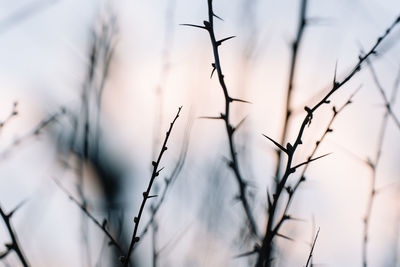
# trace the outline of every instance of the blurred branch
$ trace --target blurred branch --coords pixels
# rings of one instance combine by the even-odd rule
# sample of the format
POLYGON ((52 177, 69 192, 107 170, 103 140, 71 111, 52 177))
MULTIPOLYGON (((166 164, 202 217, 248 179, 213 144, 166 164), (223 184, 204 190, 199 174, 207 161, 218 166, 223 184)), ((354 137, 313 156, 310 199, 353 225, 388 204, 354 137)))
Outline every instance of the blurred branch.
POLYGON ((114 245, 119 251, 119 252, 123 253, 123 249, 112 235, 107 229, 107 220, 105 220, 101 223, 88 211, 87 206, 86 204, 83 204, 78 201, 75 197, 73 197, 71 193, 64 187, 62 185, 57 179, 53 179, 57 186, 67 195, 70 200, 78 206, 81 210, 98 228, 104 232, 104 233, 109 239, 110 240, 109 245, 114 245))
POLYGON ((389 99, 386 94, 384 89, 379 80, 375 70, 372 64, 368 59, 366 62, 371 72, 371 74, 378 90, 384 101, 385 107, 388 114, 391 117, 398 128, 400 131, 400 121, 397 116, 393 113, 392 107, 395 96, 396 98, 396 93, 397 89, 393 88, 392 96, 392 100, 389 99))
POLYGON ((130 256, 136 243, 139 242, 140 238, 137 234, 138 228, 142 214, 144 210, 145 205, 148 199, 154 197, 150 195, 151 188, 157 176, 158 177, 160 172, 163 168, 159 169, 159 165, 161 160, 164 153, 167 149, 167 143, 174 125, 179 116, 182 107, 179 107, 178 111, 175 117, 171 123, 169 128, 166 134, 162 147, 158 156, 157 161, 152 162, 153 169, 152 174, 150 178, 149 183, 145 192, 143 192, 143 199, 136 217, 134 217, 134 229, 128 251, 126 256, 122 258, 121 262, 123 262, 125 267, 129 265, 130 260, 130 256))
POLYGON ((39 122, 33 129, 26 134, 15 139, 14 140, 10 145, 1 152, 0 157, 0 158, 4 158, 9 155, 9 154, 16 146, 20 145, 28 140, 33 137, 38 136, 40 135, 41 131, 48 127, 51 123, 56 122, 58 118, 66 113, 66 110, 62 107, 60 111, 53 114, 39 122))
POLYGON ((8 30, 9 30, 14 26, 26 19, 33 16, 47 8, 57 2, 59 1, 57 0, 44 0, 40 1, 37 1, 33 3, 31 3, 22 8, 20 8, 15 12, 0 21, 0 35, 8 30))
POLYGON ((167 80, 169 76, 171 65, 170 52, 173 48, 174 42, 174 18, 176 6, 176 0, 168 0, 167 6, 165 14, 164 31, 164 37, 162 51, 162 56, 161 69, 155 90, 155 108, 156 112, 154 114, 155 117, 154 122, 153 133, 152 156, 155 158, 160 141, 162 133, 160 132, 163 130, 159 127, 163 122, 164 98, 164 87, 167 80))
POLYGON ((396 82, 392 89, 390 100, 386 97, 384 90, 379 81, 375 71, 371 62, 367 61, 369 67, 375 83, 381 94, 385 102, 386 109, 381 122, 378 139, 378 143, 376 149, 375 156, 375 160, 369 159, 365 162, 371 170, 370 191, 368 197, 366 210, 365 215, 363 221, 364 227, 363 232, 362 257, 363 267, 368 267, 368 251, 367 251, 369 231, 369 224, 372 212, 373 202, 374 204, 375 197, 378 191, 376 187, 377 173, 377 169, 381 159, 383 143, 384 143, 386 128, 387 130, 388 120, 389 116, 393 118, 399 128, 398 119, 394 116, 391 107, 395 102, 398 89, 398 83, 396 82))

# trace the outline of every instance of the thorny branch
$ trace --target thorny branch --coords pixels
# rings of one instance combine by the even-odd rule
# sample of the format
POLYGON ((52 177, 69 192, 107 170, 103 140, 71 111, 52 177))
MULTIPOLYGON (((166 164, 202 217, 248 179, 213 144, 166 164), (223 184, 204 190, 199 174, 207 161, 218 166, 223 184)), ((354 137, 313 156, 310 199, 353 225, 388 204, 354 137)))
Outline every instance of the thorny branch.
POLYGON ((140 238, 137 234, 140 221, 147 200, 157 196, 151 196, 150 193, 151 189, 156 177, 158 177, 160 172, 163 168, 159 169, 159 165, 161 160, 164 153, 167 149, 167 143, 174 125, 179 116, 182 107, 179 107, 178 111, 175 117, 171 123, 169 128, 166 134, 162 147, 158 156, 157 160, 152 162, 153 169, 152 174, 150 178, 149 183, 145 192, 143 192, 143 199, 136 217, 134 217, 134 229, 128 251, 126 256, 121 258, 121 260, 124 264, 125 267, 129 266, 130 256, 136 243, 139 242, 140 238))
POLYGON ((240 171, 234 139, 234 134, 237 128, 232 125, 230 119, 230 104, 234 102, 241 102, 248 103, 247 101, 239 99, 233 98, 230 96, 223 76, 218 47, 224 42, 234 37, 228 37, 218 41, 216 39, 214 31, 214 17, 218 18, 214 13, 212 4, 212 0, 208 0, 208 21, 204 21, 204 26, 189 24, 183 24, 181 25, 199 28, 206 30, 209 34, 212 46, 214 58, 214 63, 212 64, 213 70, 217 72, 219 83, 223 91, 225 102, 225 112, 221 113, 219 117, 215 117, 215 119, 219 119, 224 121, 228 139, 231 158, 229 161, 229 166, 232 170, 235 176, 239 189, 239 193, 238 198, 242 204, 248 221, 251 234, 258 238, 259 238, 256 222, 252 213, 247 195, 247 189, 248 185, 240 171))
POLYGON ((21 205, 18 205, 14 210, 7 214, 0 206, 0 214, 6 226, 8 232, 11 239, 11 243, 9 243, 5 244, 5 245, 7 249, 6 251, 0 252, 0 259, 4 258, 5 257, 12 251, 14 251, 17 255, 17 256, 21 263, 24 267, 28 267, 30 265, 29 264, 23 252, 19 243, 17 235, 14 229, 13 228, 10 220, 15 212, 21 205))
POLYGON ((13 118, 18 115, 18 111, 17 108, 18 104, 19 103, 15 102, 14 101, 12 109, 8 116, 4 119, 1 121, 0 122, 0 130, 13 118))
POLYGON ((151 216, 149 220, 143 228, 142 232, 140 236, 143 237, 147 232, 152 224, 155 222, 155 218, 161 206, 165 201, 167 193, 177 179, 181 172, 186 160, 186 156, 188 151, 189 142, 191 127, 190 123, 186 128, 180 153, 178 160, 172 172, 169 176, 164 179, 165 185, 161 196, 156 204, 150 206, 151 216))
POLYGON ((307 106, 304 108, 307 113, 300 127, 296 138, 293 144, 287 142, 285 154, 287 155, 287 161, 285 171, 275 190, 272 201, 268 193, 268 212, 269 216, 266 229, 261 248, 258 254, 257 267, 270 266, 272 258, 271 257, 273 246, 273 239, 277 234, 280 227, 286 219, 290 219, 290 217, 283 215, 281 219, 276 225, 274 219, 278 206, 279 199, 286 186, 287 181, 290 175, 296 171, 292 166, 293 158, 298 146, 302 144, 302 139, 305 129, 311 122, 315 111, 324 104, 330 103, 329 97, 334 93, 351 79, 360 71, 363 64, 370 56, 376 53, 376 49, 389 34, 394 27, 400 22, 400 16, 396 18, 396 19, 385 32, 382 36, 380 36, 370 50, 365 54, 359 57, 357 64, 352 69, 344 78, 341 82, 336 81, 336 70, 335 73, 332 88, 317 104, 311 108, 307 106))

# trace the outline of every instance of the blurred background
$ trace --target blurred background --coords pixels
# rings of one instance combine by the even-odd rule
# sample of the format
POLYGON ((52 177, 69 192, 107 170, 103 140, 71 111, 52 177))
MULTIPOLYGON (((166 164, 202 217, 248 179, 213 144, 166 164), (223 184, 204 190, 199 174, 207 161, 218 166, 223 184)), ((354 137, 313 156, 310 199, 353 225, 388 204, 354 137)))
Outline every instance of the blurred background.
MULTIPOLYGON (((151 191, 159 197, 148 200, 139 229, 141 233, 168 184, 168 188, 152 225, 133 252, 135 266, 153 266, 154 257, 158 266, 252 266, 256 257, 234 257, 253 248, 255 241, 249 240, 243 208, 236 199, 237 185, 225 159, 230 157, 225 129, 222 121, 200 119, 201 116, 218 116, 224 109, 224 97, 215 75, 211 80, 213 56, 208 34, 202 30, 178 25, 184 23, 202 24, 207 18, 207 0, 125 1, 28 0, 0 1, 0 121, 5 123, 0 128, 0 207, 8 212, 23 202, 11 219, 26 257, 32 266, 118 266, 119 253, 102 232, 67 195, 74 196, 101 224, 105 221, 110 232, 126 250, 133 231, 133 219, 137 213, 152 170, 151 162, 158 156, 165 134, 179 106, 184 106, 170 137, 168 148, 161 161, 162 170, 151 191)), ((330 98, 332 102, 317 111, 294 161, 300 163, 306 160, 325 129, 332 115, 332 105, 339 107, 359 88, 350 105, 338 116, 332 126, 333 130, 322 143, 317 154, 333 153, 327 157, 312 163, 290 209, 290 214, 302 220, 286 222, 281 231, 294 240, 277 239, 276 266, 304 266, 316 231, 320 228, 313 259, 314 266, 362 266, 363 223, 371 188, 372 171, 366 162, 375 160, 385 105, 370 70, 366 67, 330 98)), ((300 1, 214 0, 214 12, 224 20, 215 20, 216 39, 237 36, 220 47, 221 62, 230 95, 247 100, 252 104, 233 103, 231 112, 233 125, 248 116, 235 136, 242 174, 251 185, 249 194, 259 229, 265 229, 267 214, 267 188, 272 189, 276 155, 273 146, 262 134, 279 140, 284 119, 286 90, 290 64, 291 44, 296 38, 300 1)), ((368 51, 400 13, 400 2, 393 0, 347 1, 309 0, 307 14, 309 21, 301 41, 295 75, 292 107, 295 112, 290 124, 288 140, 293 140, 305 115, 303 107, 315 105, 330 89, 336 68, 339 82, 358 61, 361 51, 368 51)), ((376 190, 370 218, 368 246, 368 266, 399 266, 400 194, 400 128, 389 118, 382 146, 382 155, 376 169, 376 190)), ((381 86, 389 97, 400 74, 400 30, 396 27, 371 59, 381 86)), ((20 262, 13 252, 0 261, 0 266, 19 266, 20 262)), ((1 252, 9 241, 8 229, 0 222, 1 252)), ((400 115, 400 105, 393 104, 393 112, 400 115)), ((298 172, 288 182, 295 183, 298 172)))

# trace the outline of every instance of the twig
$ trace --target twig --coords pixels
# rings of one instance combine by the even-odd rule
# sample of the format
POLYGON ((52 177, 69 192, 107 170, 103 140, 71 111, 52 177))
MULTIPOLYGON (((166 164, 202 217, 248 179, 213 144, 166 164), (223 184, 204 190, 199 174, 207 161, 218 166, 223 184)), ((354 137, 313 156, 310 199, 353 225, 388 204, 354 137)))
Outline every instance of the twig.
POLYGON ((121 259, 125 267, 129 266, 130 256, 136 243, 139 242, 140 238, 137 234, 138 228, 142 214, 144 210, 145 205, 148 199, 151 198, 150 193, 153 184, 156 178, 160 172, 163 168, 159 169, 159 165, 161 160, 164 153, 167 149, 167 142, 171 133, 173 127, 175 123, 179 116, 182 107, 179 107, 178 111, 175 117, 171 123, 169 128, 166 134, 162 147, 158 156, 157 161, 152 162, 153 169, 152 174, 150 178, 149 183, 145 192, 143 192, 143 199, 136 217, 134 217, 134 229, 128 251, 126 256, 121 259))
POLYGON ((310 262, 311 262, 313 251, 317 240, 319 233, 320 229, 319 227, 317 232, 311 248, 308 259, 307 260, 305 267, 308 267, 310 262))
POLYGON ((5 119, 2 120, 4 121, 0 121, 0 130, 13 118, 18 115, 18 109, 17 111, 18 104, 19 103, 15 102, 14 101, 13 106, 11 111, 5 119))
POLYGON ((65 114, 66 110, 63 108, 60 109, 62 110, 49 116, 48 118, 44 119, 37 124, 33 129, 26 134, 22 136, 15 139, 14 140, 10 145, 1 152, 0 157, 0 158, 4 158, 9 155, 9 154, 13 149, 15 147, 26 141, 30 138, 40 135, 41 131, 58 119, 58 117, 65 114))
MULTIPOLYGON (((393 105, 392 101, 388 98, 379 80, 375 70, 372 64, 368 59, 366 62, 370 70, 374 81, 378 90, 384 101, 384 103, 386 110, 388 114, 393 120, 395 124, 398 128, 400 131, 400 122, 399 118, 395 115, 392 109, 392 105, 393 105)), ((392 93, 395 94, 395 91, 392 93)), ((396 90, 395 88, 392 90, 396 90)))
POLYGON ((28 267, 30 265, 29 264, 23 252, 19 243, 17 235, 14 229, 13 228, 10 220, 12 216, 15 212, 21 205, 19 205, 11 212, 7 214, 4 211, 0 206, 0 214, 6 226, 8 232, 11 239, 11 243, 9 243, 5 244, 7 249, 7 250, 1 253, 0 254, 0 259, 5 257, 6 256, 12 251, 14 251, 17 255, 17 256, 21 263, 24 267, 28 267))
POLYGON ((190 122, 186 128, 180 153, 178 160, 172 172, 169 176, 164 179, 165 184, 163 192, 162 191, 161 196, 158 201, 158 202, 150 207, 151 212, 151 216, 149 220, 143 228, 142 232, 140 235, 142 238, 147 232, 150 227, 154 222, 157 214, 161 206, 165 201, 166 196, 168 192, 172 186, 179 176, 185 163, 188 150, 189 141, 191 128, 192 126, 190 122))
POLYGON ((366 267, 368 266, 368 253, 367 249, 369 232, 369 224, 372 212, 373 202, 374 204, 375 197, 378 191, 376 187, 377 173, 377 169, 380 162, 385 135, 388 123, 389 116, 391 116, 397 124, 396 118, 392 112, 391 107, 395 102, 398 89, 398 85, 396 81, 392 89, 390 100, 387 98, 385 93, 374 70, 371 62, 367 61, 367 63, 371 71, 374 81, 382 96, 384 98, 386 109, 382 119, 375 155, 375 160, 368 159, 366 162, 367 166, 371 169, 371 177, 370 192, 368 197, 366 210, 365 215, 363 221, 364 227, 363 231, 362 248, 362 258, 363 266, 366 267))
POLYGON ((152 157, 156 157, 157 150, 161 142, 160 138, 162 129, 158 126, 162 125, 164 118, 163 119, 164 103, 164 92, 165 90, 164 85, 168 78, 170 73, 171 65, 170 54, 173 49, 174 43, 174 15, 176 7, 176 0, 169 0, 168 3, 165 15, 165 20, 164 37, 162 51, 162 61, 161 63, 162 67, 160 72, 155 90, 155 96, 156 100, 155 107, 156 112, 154 114, 155 117, 154 122, 153 132, 152 157))
POLYGON ((335 73, 331 90, 316 104, 311 108, 306 106, 305 108, 306 114, 300 127, 296 138, 293 144, 287 142, 287 161, 285 171, 282 178, 279 182, 273 195, 273 200, 269 200, 268 214, 269 214, 267 225, 261 248, 256 266, 259 267, 266 266, 270 266, 271 262, 271 254, 273 246, 273 240, 284 221, 288 219, 287 216, 282 216, 282 218, 276 225, 274 220, 278 206, 278 204, 281 194, 286 187, 286 183, 289 177, 293 172, 292 164, 293 158, 298 146, 302 144, 302 139, 305 129, 311 122, 315 111, 324 104, 330 103, 329 98, 340 88, 353 78, 355 74, 361 70, 362 64, 366 61, 368 57, 376 53, 376 49, 392 30, 400 21, 400 15, 390 26, 381 37, 379 37, 367 54, 360 56, 357 63, 341 82, 336 81, 336 71, 335 73))
POLYGON ((12 26, 15 26, 22 22, 22 21, 27 19, 35 15, 49 7, 54 4, 58 2, 58 0, 43 0, 41 1, 35 1, 29 4, 26 4, 24 7, 20 8, 14 12, 10 15, 0 21, 0 34, 4 33, 8 30, 12 29, 12 26))
POLYGON ((217 71, 219 83, 223 92, 225 100, 225 113, 221 114, 221 116, 216 118, 224 121, 229 144, 231 158, 229 161, 229 166, 232 170, 235 176, 239 189, 239 193, 238 198, 242 204, 249 224, 250 233, 258 239, 259 237, 256 222, 252 213, 247 196, 247 187, 248 185, 242 176, 239 166, 234 138, 234 133, 237 128, 233 126, 230 121, 230 104, 233 102, 248 102, 243 100, 234 98, 230 96, 224 80, 218 49, 222 42, 231 39, 228 37, 217 42, 214 31, 214 19, 215 15, 213 11, 212 0, 208 0, 208 21, 204 21, 204 26, 189 24, 183 24, 181 25, 199 28, 206 30, 209 34, 213 50, 214 59, 213 68, 217 71))
POLYGON ((81 210, 98 228, 104 232, 104 233, 109 239, 110 240, 109 245, 114 245, 119 251, 119 252, 123 253, 123 249, 112 235, 107 229, 107 220, 105 220, 101 223, 88 211, 87 206, 88 205, 83 204, 80 202, 74 197, 72 195, 57 179, 53 179, 57 186, 67 195, 70 200, 78 206, 81 210))

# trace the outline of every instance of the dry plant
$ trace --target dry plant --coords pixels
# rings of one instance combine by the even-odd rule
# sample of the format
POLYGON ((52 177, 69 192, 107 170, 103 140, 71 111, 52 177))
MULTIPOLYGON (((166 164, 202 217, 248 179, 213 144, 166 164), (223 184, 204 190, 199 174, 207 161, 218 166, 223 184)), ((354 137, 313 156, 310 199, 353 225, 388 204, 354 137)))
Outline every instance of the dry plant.
MULTIPOLYGON (((230 113, 231 103, 238 102, 248 103, 248 101, 231 97, 227 88, 222 70, 219 49, 224 42, 235 36, 228 37, 217 41, 215 34, 214 23, 214 18, 220 18, 214 13, 212 0, 208 0, 208 20, 203 22, 203 25, 187 24, 182 25, 198 28, 207 31, 210 37, 214 58, 212 74, 216 71, 219 83, 222 89, 225 99, 225 112, 217 117, 204 117, 204 118, 221 120, 224 122, 229 143, 230 154, 231 158, 229 162, 229 166, 234 173, 239 190, 239 198, 243 206, 250 230, 255 238, 255 245, 254 250, 243 254, 247 256, 253 254, 257 254, 257 267, 266 266, 271 266, 274 258, 273 253, 274 245, 274 241, 276 237, 290 238, 280 232, 281 227, 285 222, 293 219, 288 210, 293 201, 293 197, 300 184, 306 180, 304 173, 307 167, 304 168, 302 174, 293 187, 288 184, 289 177, 298 169, 303 166, 307 166, 312 162, 326 156, 327 154, 320 156, 314 157, 314 154, 326 134, 332 131, 330 127, 334 118, 345 106, 352 102, 349 101, 338 110, 333 106, 333 117, 323 136, 317 142, 314 150, 311 155, 303 162, 296 164, 293 162, 294 156, 299 146, 303 143, 302 139, 307 128, 311 123, 316 111, 322 106, 330 103, 330 97, 353 78, 360 70, 369 57, 375 54, 378 47, 400 21, 400 16, 389 26, 383 35, 379 37, 367 53, 360 55, 358 61, 354 66, 344 77, 341 81, 337 80, 336 67, 330 90, 312 107, 305 106, 304 109, 306 113, 294 141, 286 143, 287 130, 291 113, 291 96, 293 88, 293 81, 299 44, 300 44, 307 21, 306 16, 307 1, 303 0, 301 3, 300 14, 300 21, 296 39, 293 44, 287 95, 286 108, 283 130, 280 141, 276 141, 266 135, 263 135, 276 146, 278 156, 275 179, 276 183, 275 188, 271 194, 269 190, 267 191, 268 207, 268 215, 266 228, 260 243, 256 221, 247 197, 247 184, 240 171, 237 156, 236 147, 233 136, 241 124, 241 122, 236 126, 232 126, 230 119, 230 113), (279 215, 279 209, 285 192, 287 193, 286 204, 283 204, 285 208, 279 215), (280 173, 282 155, 286 156, 286 162, 283 166, 283 174, 280 173)), ((390 105, 385 105, 390 113, 390 105)))
MULTIPOLYGON (((378 190, 376 186, 377 170, 381 157, 386 128, 390 119, 400 130, 400 121, 394 110, 397 88, 400 82, 400 74, 389 98, 379 80, 371 61, 383 41, 400 22, 400 15, 375 42, 369 50, 361 53, 352 68, 339 79, 336 65, 333 76, 333 80, 328 91, 314 101, 315 105, 306 105, 293 140, 289 140, 295 110, 293 93, 295 89, 295 79, 301 46, 304 40, 304 32, 312 23, 307 13, 308 0, 300 0, 299 16, 295 39, 292 43, 285 97, 282 126, 277 140, 266 134, 261 134, 273 145, 276 159, 273 171, 274 175, 271 188, 266 189, 265 216, 257 211, 257 203, 249 192, 250 182, 246 178, 238 155, 240 150, 237 134, 247 117, 237 122, 233 122, 233 109, 238 105, 251 104, 248 100, 234 97, 225 80, 220 53, 220 49, 224 43, 236 36, 231 36, 220 39, 216 35, 215 20, 222 19, 213 7, 213 0, 207 0, 207 18, 202 25, 186 24, 181 25, 197 28, 207 32, 210 38, 213 59, 210 79, 216 76, 223 95, 223 112, 216 116, 204 116, 200 118, 221 121, 224 125, 225 139, 228 143, 229 157, 227 161, 228 168, 232 172, 237 193, 235 199, 240 202, 246 224, 246 233, 241 233, 253 246, 236 257, 249 257, 249 263, 257 267, 274 266, 279 253, 277 238, 283 238, 292 241, 296 239, 283 232, 283 226, 290 221, 300 221, 291 210, 296 194, 303 183, 307 181, 308 171, 313 162, 329 155, 319 153, 320 147, 328 135, 332 133, 334 122, 352 102, 361 85, 343 104, 331 103, 332 96, 351 81, 367 63, 384 104, 385 112, 382 121, 378 143, 374 158, 366 161, 371 170, 371 182, 364 220, 362 248, 362 261, 364 267, 368 265, 368 242, 373 206, 378 190), (321 136, 313 135, 312 151, 305 156, 301 156, 299 151, 309 127, 323 106, 329 106, 332 114, 325 123, 321 136)), ((162 144, 157 137, 160 130, 157 126, 163 123, 164 90, 165 82, 169 74, 171 61, 170 52, 174 36, 166 34, 162 54, 162 67, 159 79, 156 83, 156 100, 152 156, 157 158, 151 163, 151 173, 134 217, 125 233, 121 222, 118 235, 112 216, 100 219, 91 208, 85 185, 85 166, 90 165, 95 170, 102 187, 106 204, 111 206, 120 192, 119 187, 122 183, 116 182, 110 186, 110 179, 120 178, 117 174, 110 171, 103 160, 107 151, 103 144, 102 109, 104 91, 109 77, 116 44, 116 18, 113 14, 106 18, 102 18, 99 28, 92 31, 86 73, 82 87, 78 110, 63 108, 42 121, 28 133, 16 139, 10 146, 0 153, 3 159, 15 150, 16 146, 39 134, 52 123, 57 121, 60 116, 67 115, 72 123, 72 129, 68 137, 65 169, 72 166, 76 180, 76 192, 68 190, 61 179, 53 179, 61 192, 66 195, 81 212, 81 228, 82 246, 80 250, 87 261, 87 265, 92 266, 88 222, 101 232, 116 257, 111 260, 113 265, 135 266, 134 253, 145 236, 151 231, 152 266, 161 265, 159 255, 168 246, 159 247, 157 241, 160 231, 159 211, 165 206, 166 199, 172 187, 181 173, 187 158, 192 123, 190 117, 185 130, 178 159, 169 174, 164 177, 162 191, 155 188, 162 170, 161 164, 173 129, 180 115, 182 107, 178 108, 176 115, 170 123, 162 144), (76 162, 69 162, 69 155, 73 155, 76 162), (161 145, 158 155, 154 152, 161 145), (147 208, 149 217, 145 216, 147 208)), ((24 202, 8 213, 0 206, 0 215, 11 241, 4 244, 5 248, 0 253, 0 259, 4 259, 14 251, 23 266, 30 266, 23 250, 11 221, 12 217, 24 202)), ((305 267, 311 266, 320 230, 319 227, 312 240, 308 254, 304 256, 305 267)), ((171 31, 173 14, 176 2, 172 0, 168 6, 166 29, 167 33, 171 31)), ((10 113, 0 124, 0 131, 19 113, 15 103, 10 113)), ((174 240, 175 244, 180 241, 179 237, 174 240)), ((118 205, 119 210, 126 211, 118 205)), ((231 247, 226 246, 230 253, 231 247)), ((216 204, 213 209, 219 208, 216 204)))

